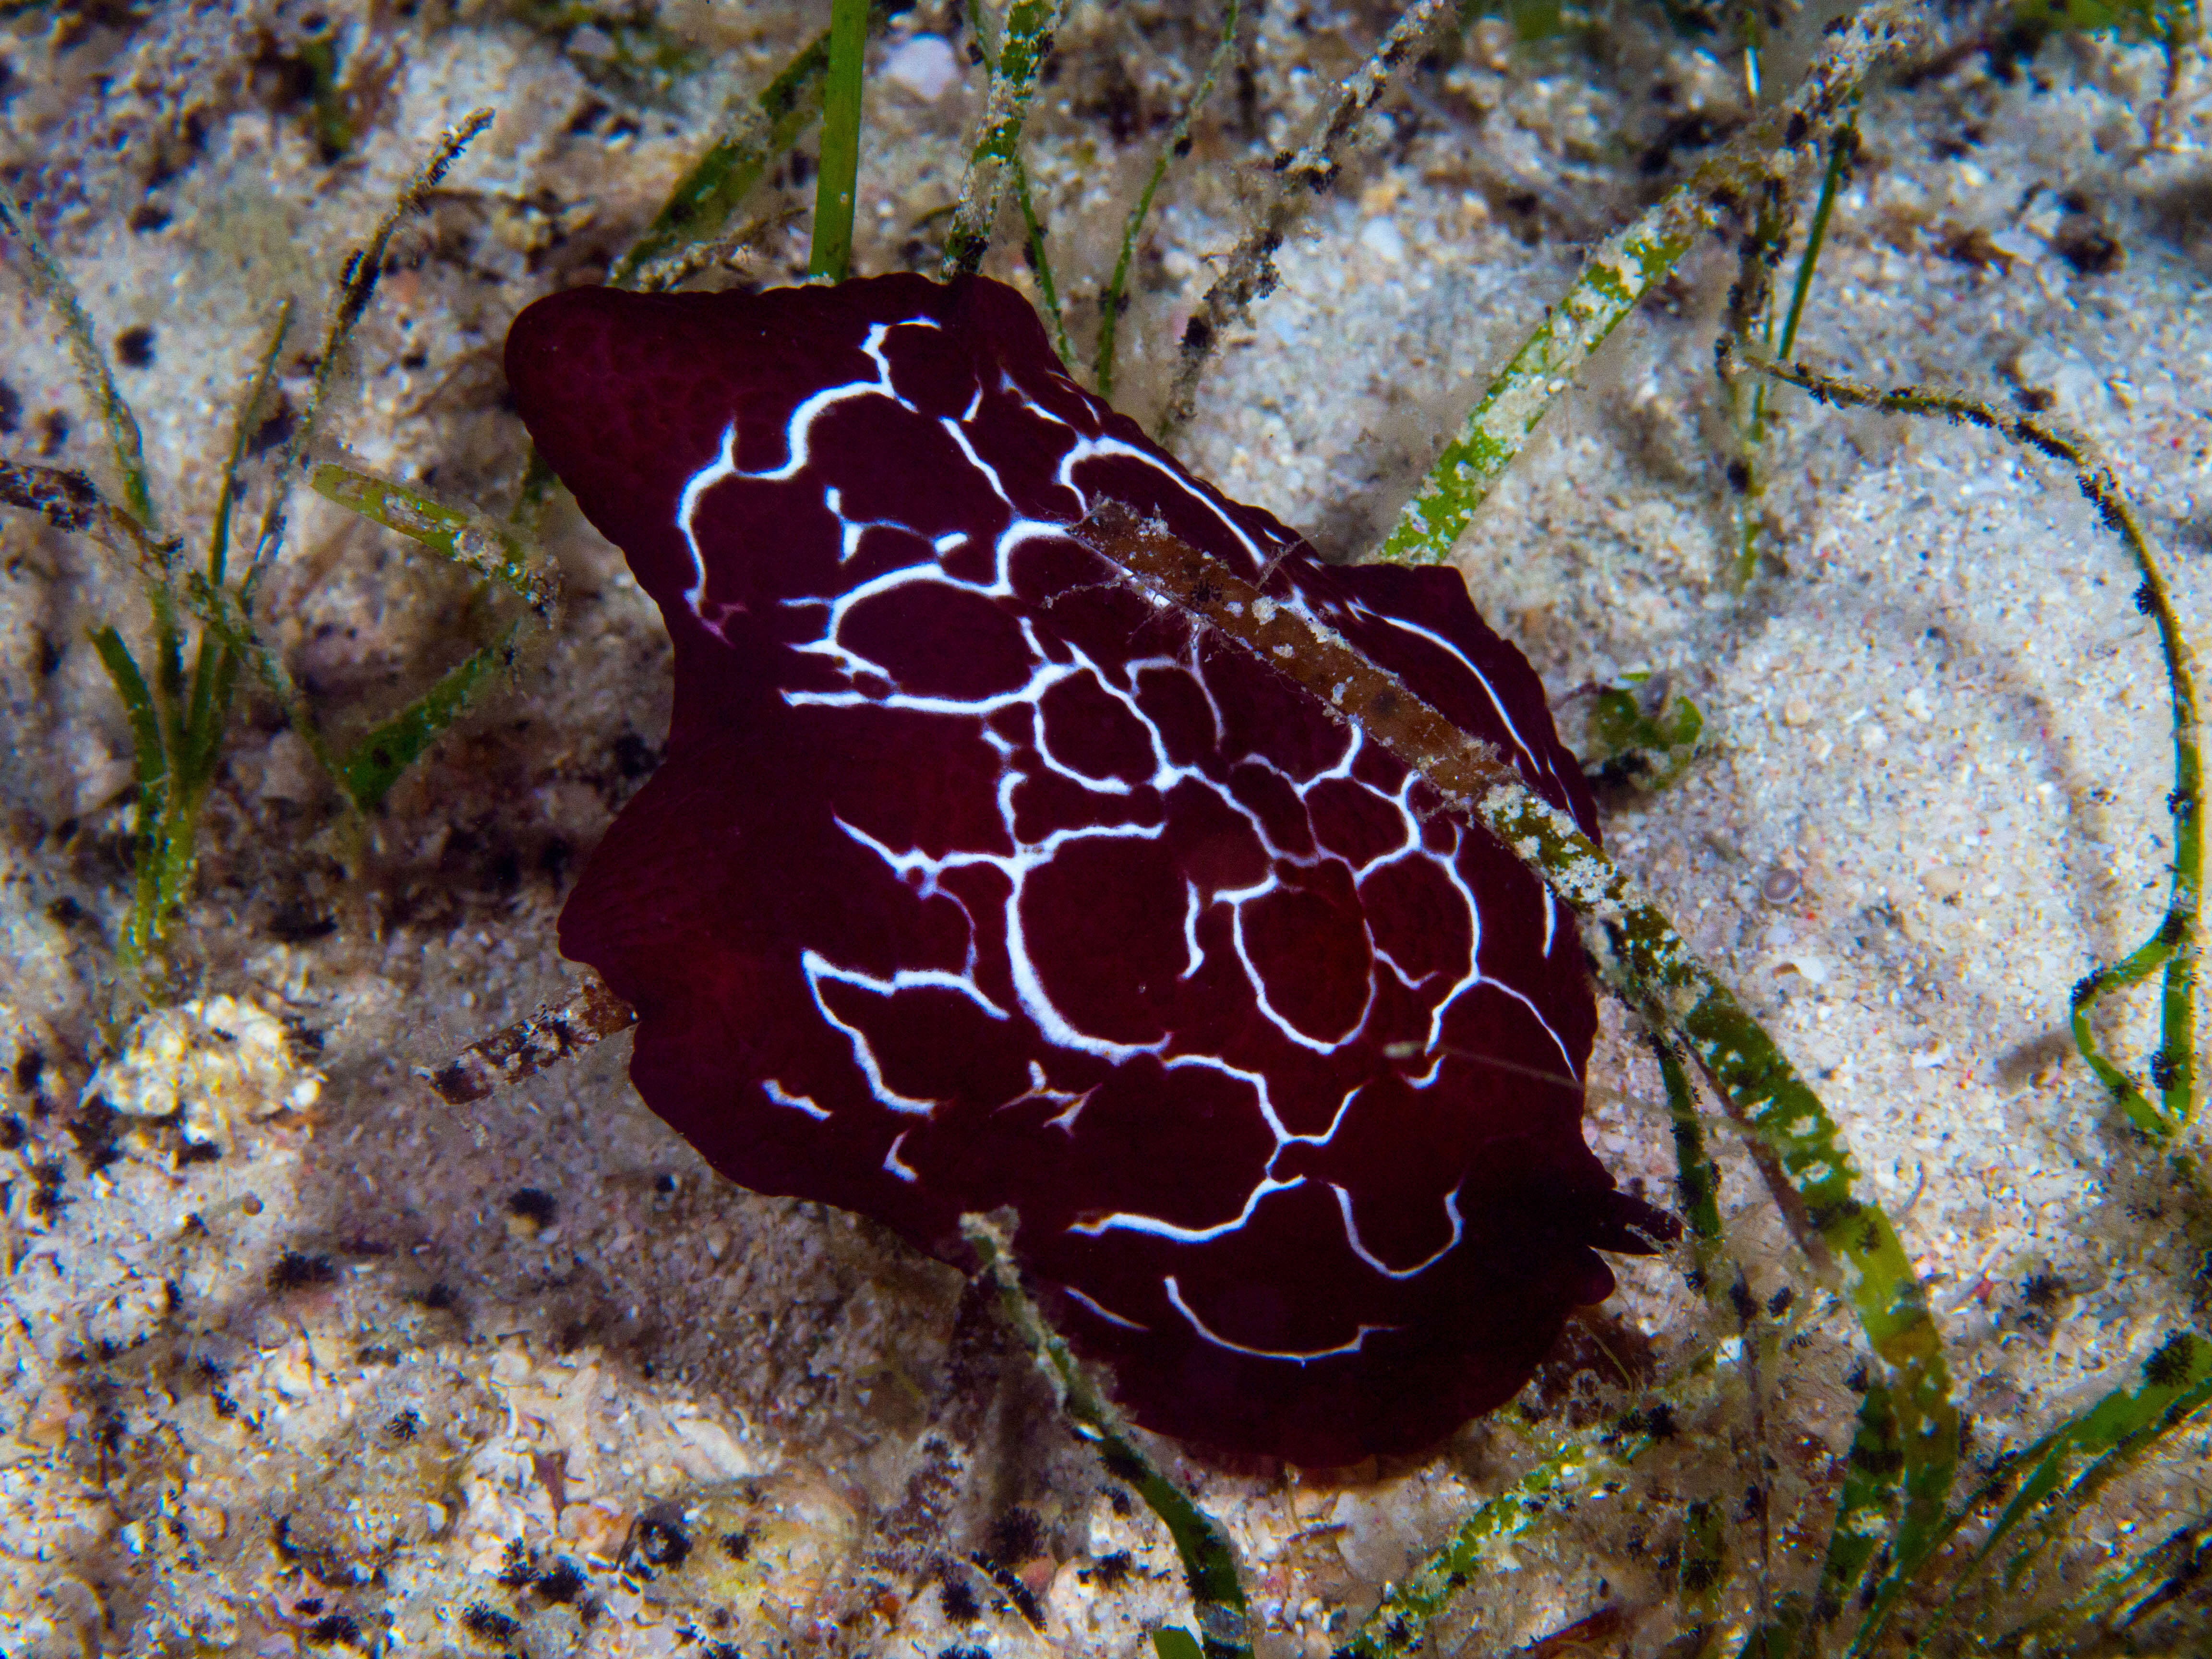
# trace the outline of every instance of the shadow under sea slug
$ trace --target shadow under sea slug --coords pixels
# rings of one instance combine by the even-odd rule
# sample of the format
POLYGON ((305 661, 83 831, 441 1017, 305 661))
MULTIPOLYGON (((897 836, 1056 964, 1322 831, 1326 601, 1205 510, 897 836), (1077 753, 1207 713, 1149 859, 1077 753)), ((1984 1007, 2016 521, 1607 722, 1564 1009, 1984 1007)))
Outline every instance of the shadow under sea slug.
POLYGON ((1644 1253, 1674 1224, 1615 1186, 1580 1133, 1595 1004, 1572 915, 1486 832, 1447 814, 1435 789, 1264 660, 1147 595, 1066 531, 1104 501, 1119 502, 1324 623, 1515 765, 1528 785, 1595 836, 1593 805, 1525 659, 1484 624, 1451 569, 1327 566, 1271 515, 1226 500, 1065 375, 1028 303, 1003 284, 899 276, 743 295, 568 291, 532 304, 508 335, 507 374, 539 449, 659 605, 675 645, 675 708, 665 763, 607 833, 562 915, 560 945, 640 1010, 633 1077, 646 1101, 732 1180, 877 1216, 922 1249, 965 1265, 960 1216, 1013 1206, 1022 1264, 1078 1348, 1111 1365, 1120 1401, 1146 1426, 1217 1447, 1324 1466, 1425 1447, 1520 1389, 1575 1306, 1603 1300, 1614 1281, 1595 1249, 1644 1253))

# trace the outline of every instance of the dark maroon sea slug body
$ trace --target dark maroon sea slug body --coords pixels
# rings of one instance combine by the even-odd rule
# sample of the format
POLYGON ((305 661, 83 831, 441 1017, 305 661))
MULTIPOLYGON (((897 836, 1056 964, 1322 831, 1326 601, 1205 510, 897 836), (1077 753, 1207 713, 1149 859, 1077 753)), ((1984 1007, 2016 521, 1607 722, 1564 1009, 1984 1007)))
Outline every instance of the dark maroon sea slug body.
POLYGON ((675 706, 665 760, 598 848, 561 919, 561 946, 641 1010, 632 1076, 647 1102, 734 1182, 866 1212, 955 1262, 963 1212, 1016 1207, 1022 1261, 1079 1347, 1112 1365, 1121 1401, 1145 1425, 1212 1445, 1325 1466, 1424 1447, 1521 1388, 1574 1307, 1603 1299, 1613 1280, 1594 1249, 1639 1252, 1671 1222, 1616 1188, 1581 1139, 1581 1082, 1595 1017, 1573 917, 1500 846, 1442 811, 1433 790, 1255 656, 1151 602, 1065 532, 1097 502, 1118 500, 1320 617, 1517 765, 1530 785, 1595 834, 1591 802, 1528 665, 1478 617, 1455 572, 1327 566, 1269 514, 1226 500, 1065 376, 1027 302, 1002 284, 896 276, 746 295, 566 291, 531 306, 507 337, 507 374, 539 449, 660 605, 675 646, 675 706))

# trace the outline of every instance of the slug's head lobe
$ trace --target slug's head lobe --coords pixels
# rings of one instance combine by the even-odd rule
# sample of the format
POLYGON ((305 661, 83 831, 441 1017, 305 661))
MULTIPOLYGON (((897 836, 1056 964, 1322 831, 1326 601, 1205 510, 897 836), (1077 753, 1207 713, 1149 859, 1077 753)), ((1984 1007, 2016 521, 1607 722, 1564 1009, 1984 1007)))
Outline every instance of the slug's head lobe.
MULTIPOLYGON (((902 404, 933 421, 959 418, 986 393, 1061 419, 1087 414, 1085 399, 1066 379, 1034 313, 1012 289, 975 280, 943 286, 917 276, 891 276, 861 283, 778 289, 757 294, 640 295, 604 288, 572 289, 535 301, 514 320, 505 347, 505 368, 521 416, 545 461, 574 494, 587 519, 630 556, 642 583, 666 603, 664 583, 678 583, 690 562, 676 526, 684 489, 733 437, 732 459, 747 472, 772 471, 790 463, 793 420, 823 389, 886 380, 902 404)), ((823 424, 822 436, 861 451, 847 459, 876 471, 896 466, 897 459, 849 422, 823 424)))

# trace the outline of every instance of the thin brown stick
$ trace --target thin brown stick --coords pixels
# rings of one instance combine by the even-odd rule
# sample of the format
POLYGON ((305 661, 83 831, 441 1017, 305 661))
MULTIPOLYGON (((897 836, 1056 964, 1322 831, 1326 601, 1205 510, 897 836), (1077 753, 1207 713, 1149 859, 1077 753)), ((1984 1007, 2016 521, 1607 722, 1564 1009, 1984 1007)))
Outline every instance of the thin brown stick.
POLYGON ((450 1105, 463 1105, 483 1099, 500 1088, 519 1082, 635 1024, 638 1011, 617 997, 595 975, 589 975, 581 988, 562 1001, 547 1004, 528 1017, 465 1048, 443 1067, 416 1069, 441 1100, 450 1105))

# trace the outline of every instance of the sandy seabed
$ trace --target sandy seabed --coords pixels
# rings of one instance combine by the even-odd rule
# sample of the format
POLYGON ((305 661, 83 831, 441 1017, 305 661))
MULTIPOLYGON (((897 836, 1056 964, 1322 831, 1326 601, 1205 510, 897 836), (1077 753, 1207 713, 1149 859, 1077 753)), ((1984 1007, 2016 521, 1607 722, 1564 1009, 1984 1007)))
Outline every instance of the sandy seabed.
MULTIPOLYGON (((129 901, 129 727, 87 631, 146 636, 137 580, 86 539, 0 517, 0 1653, 951 1654, 1149 1652, 1146 1631, 1191 1620, 1173 1551, 1060 1420, 989 1298, 864 1220, 720 1182, 629 1091, 623 1043, 462 1111, 437 1104, 414 1073, 561 992, 554 918, 578 860, 650 769, 667 719, 667 651, 620 558, 562 502, 546 544, 569 593, 559 629, 363 823, 263 700, 246 698, 209 807, 194 903, 176 930, 179 994, 154 1013, 118 984, 113 942, 129 901)), ((1814 1079, 1931 1291, 1981 1467, 2133 1375, 2173 1331, 2204 1318, 2208 1223, 2157 1154, 2121 1131, 2066 1035, 2068 996, 2138 940, 2165 902, 2173 778, 2164 673, 2123 551, 2070 477, 1981 434, 1776 394, 1764 459, 1765 565, 1735 578, 1712 350, 1734 259, 1717 241, 1664 283, 1581 377, 1462 541, 1477 604, 1543 673, 1571 740, 1591 690, 1652 671, 1704 710, 1710 742, 1679 784, 1610 804, 1613 849, 1814 1079)), ((722 122, 822 22, 812 7, 16 7, 0 21, 0 163, 81 292, 143 430, 166 526, 205 536, 233 409, 280 299, 296 296, 294 343, 257 454, 299 416, 332 281, 437 133, 489 106, 496 119, 404 230, 317 450, 499 513, 512 502, 526 444, 497 352, 508 319, 550 289, 602 273, 722 122)), ((2046 413, 2107 449, 2164 553, 2184 626, 2201 636, 2212 549, 2212 166, 2205 99, 2183 95, 2146 153, 2166 63, 2157 51, 2075 36, 2027 51, 2002 14, 1962 9, 1903 80, 1872 93, 1799 344, 1814 359, 1881 383, 1932 381, 2046 413)), ((1230 493, 1274 510, 1336 557, 1372 544, 1450 428, 1584 250, 1743 120, 1741 60, 1675 36, 1655 13, 1517 46, 1486 21, 1420 65, 1370 119, 1334 186, 1280 251, 1280 283, 1224 343, 1180 453, 1230 493)), ((1437 1628, 1437 1653, 1504 1653, 1595 1615, 1582 1652, 1659 1653, 1683 1626, 1676 1594, 1685 1504, 1715 1498, 1729 1518, 1740 1620, 1760 1578, 1810 1583, 1856 1413, 1856 1325, 1794 1251, 1741 1146, 1723 1137, 1723 1194, 1769 1362, 1755 1404, 1740 1383, 1683 1396, 1678 1431, 1485 1561, 1484 1577, 1437 1628)), ((1229 1532, 1245 1565, 1261 1650, 1328 1651, 1481 1498, 1495 1495, 1568 1426, 1620 1407, 1732 1336, 1684 1285, 1681 1261, 1626 1264, 1516 1410, 1471 1425, 1431 1458, 1328 1475, 1223 1466, 1154 1443, 1229 1532)), ((1267 6, 1170 180, 1137 264, 1119 400, 1141 417, 1164 398, 1174 341, 1266 185, 1267 160, 1358 64, 1390 15, 1380 8, 1267 6)), ((1030 167, 1079 341, 1093 332, 1121 216, 1210 50, 1211 11, 1075 6, 1030 139, 1030 167)), ((397 708, 479 635, 469 584, 304 491, 262 611, 296 679, 341 730, 397 708)), ((933 266, 981 74, 941 8, 910 13, 872 51, 856 270, 933 266)), ((0 263, 0 455, 112 477, 99 424, 18 247, 0 263)), ((2079 1524, 2027 1595, 2055 1595, 2205 1507, 2206 1430, 2192 1427, 2079 1524)), ((1660 1200, 1674 1190, 1656 1068, 1609 1008, 1593 1076, 1590 1136, 1607 1164, 1660 1200)), ((783 281, 804 269, 806 181, 785 167, 746 211, 769 214, 746 280, 783 281)), ((2147 992, 2106 1033, 2138 1058, 2152 1036, 2147 992)), ((1036 290, 1008 246, 990 268, 1036 290)))

